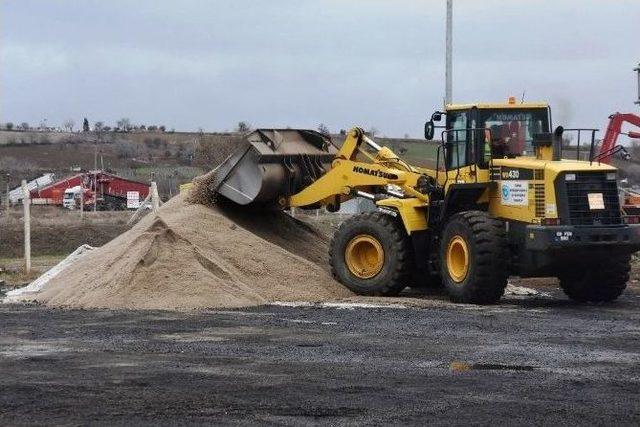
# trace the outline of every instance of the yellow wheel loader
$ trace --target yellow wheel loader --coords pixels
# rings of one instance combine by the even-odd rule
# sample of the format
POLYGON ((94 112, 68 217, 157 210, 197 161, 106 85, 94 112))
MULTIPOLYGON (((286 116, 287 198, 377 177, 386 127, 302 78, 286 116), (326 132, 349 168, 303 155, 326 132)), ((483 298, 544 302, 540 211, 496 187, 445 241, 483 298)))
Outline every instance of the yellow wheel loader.
POLYGON ((629 278, 631 254, 640 248, 640 226, 637 218, 621 215, 615 167, 599 163, 594 149, 595 130, 566 130, 591 134, 591 146, 563 147, 563 127, 552 132, 551 108, 546 104, 520 103, 511 99, 506 104, 448 104, 443 112, 435 112, 425 126, 425 137, 432 140, 437 128, 442 131, 433 169, 409 165, 388 148, 379 145, 358 128, 350 130, 340 148, 334 147, 328 137, 312 130, 262 129, 247 135, 245 145, 217 168, 210 190, 238 204, 252 206, 269 205, 284 209, 293 208, 339 210, 342 203, 357 197, 371 200, 378 210, 352 216, 335 233, 330 248, 331 267, 335 278, 360 295, 396 295, 408 286, 444 285, 453 302, 489 304, 500 300, 510 275, 525 277, 557 276, 565 293, 573 300, 595 302, 615 300, 623 291, 629 278), (563 160, 563 150, 568 155, 582 160, 563 160), (444 125, 435 125, 444 118, 444 125))

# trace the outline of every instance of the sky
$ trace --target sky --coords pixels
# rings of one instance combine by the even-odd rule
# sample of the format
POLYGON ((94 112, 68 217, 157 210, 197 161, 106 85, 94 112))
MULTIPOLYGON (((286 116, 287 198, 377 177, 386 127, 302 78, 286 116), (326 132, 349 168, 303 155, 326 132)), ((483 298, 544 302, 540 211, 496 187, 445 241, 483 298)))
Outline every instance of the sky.
MULTIPOLYGON (((258 127, 290 127, 315 128, 323 122, 332 132, 356 126, 377 128, 381 135, 421 137, 424 120, 442 106, 444 94, 444 68, 445 0, 61 0, 0 0, 0 122, 61 124, 65 119, 103 121, 111 125, 124 116, 134 123, 165 125, 168 129, 217 131, 232 130, 240 120, 258 127)), ((640 0, 454 0, 453 98, 455 102, 500 102, 512 95, 530 101, 547 101, 552 105, 554 122, 569 127, 605 127, 607 116, 616 111, 637 112, 637 78, 633 70, 640 62, 640 0)))

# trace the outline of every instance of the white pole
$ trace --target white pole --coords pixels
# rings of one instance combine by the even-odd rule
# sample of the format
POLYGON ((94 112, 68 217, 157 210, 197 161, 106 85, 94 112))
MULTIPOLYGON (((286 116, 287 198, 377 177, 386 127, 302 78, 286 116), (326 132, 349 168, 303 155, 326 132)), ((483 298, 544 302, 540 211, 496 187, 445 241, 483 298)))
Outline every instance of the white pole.
POLYGON ((84 189, 81 184, 80 193, 80 219, 83 220, 84 216, 84 189))
POLYGON ((445 103, 449 105, 452 101, 452 42, 453 30, 452 26, 453 12, 453 0, 447 0, 446 23, 446 61, 445 78, 446 82, 445 103))
POLYGON ((28 189, 26 180, 22 180, 21 184, 23 193, 23 203, 24 211, 23 215, 24 229, 24 248, 25 268, 25 272, 28 274, 31 270, 31 250, 30 239, 31 235, 30 230, 30 197, 28 189))
POLYGON ((6 185, 6 189, 5 208, 8 210, 10 207, 10 189, 9 178, 9 174, 7 174, 6 177, 7 178, 6 185))
POLYGON ((154 213, 158 213, 157 212, 159 208, 159 196, 157 188, 157 185, 155 181, 152 181, 151 184, 152 204, 154 213))
POLYGON ((638 75, 638 98, 635 104, 640 105, 640 63, 639 63, 637 68, 634 69, 634 71, 636 71, 638 75))

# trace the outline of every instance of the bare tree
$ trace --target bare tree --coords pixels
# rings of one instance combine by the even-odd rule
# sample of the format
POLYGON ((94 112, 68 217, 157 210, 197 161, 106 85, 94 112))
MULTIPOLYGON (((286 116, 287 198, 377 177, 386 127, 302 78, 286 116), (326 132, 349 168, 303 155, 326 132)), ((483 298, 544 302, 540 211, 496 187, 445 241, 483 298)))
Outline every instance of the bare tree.
POLYGON ((29 130, 30 126, 29 126, 28 122, 22 122, 19 127, 21 130, 25 131, 29 130))
POLYGON ((64 121, 62 125, 64 129, 69 130, 67 131, 72 132, 75 125, 75 121, 73 119, 69 118, 64 121))
POLYGON ((244 121, 240 121, 237 126, 236 128, 236 132, 244 133, 249 131, 251 130, 251 126, 249 123, 244 121))
POLYGON ((318 130, 321 134, 326 135, 330 135, 330 131, 328 127, 323 123, 320 123, 318 126, 318 130))
POLYGON ((366 131, 366 132, 369 136, 374 137, 379 133, 379 131, 376 127, 372 126, 366 131))
POLYGON ((106 130, 103 121, 99 121, 94 123, 94 131, 97 136, 98 141, 101 141, 103 135, 106 130))
POLYGON ((123 118, 117 121, 117 127, 124 131, 124 132, 128 132, 132 129, 131 120, 128 118, 123 118))

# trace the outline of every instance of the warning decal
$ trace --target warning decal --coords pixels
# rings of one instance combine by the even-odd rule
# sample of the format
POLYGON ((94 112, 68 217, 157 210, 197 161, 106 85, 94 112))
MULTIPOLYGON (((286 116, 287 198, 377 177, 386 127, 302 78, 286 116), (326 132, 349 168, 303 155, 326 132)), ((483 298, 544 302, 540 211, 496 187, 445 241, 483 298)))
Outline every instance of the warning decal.
POLYGON ((511 181, 503 181, 501 184, 501 204, 509 206, 528 206, 528 181, 519 181, 513 180, 511 181))

